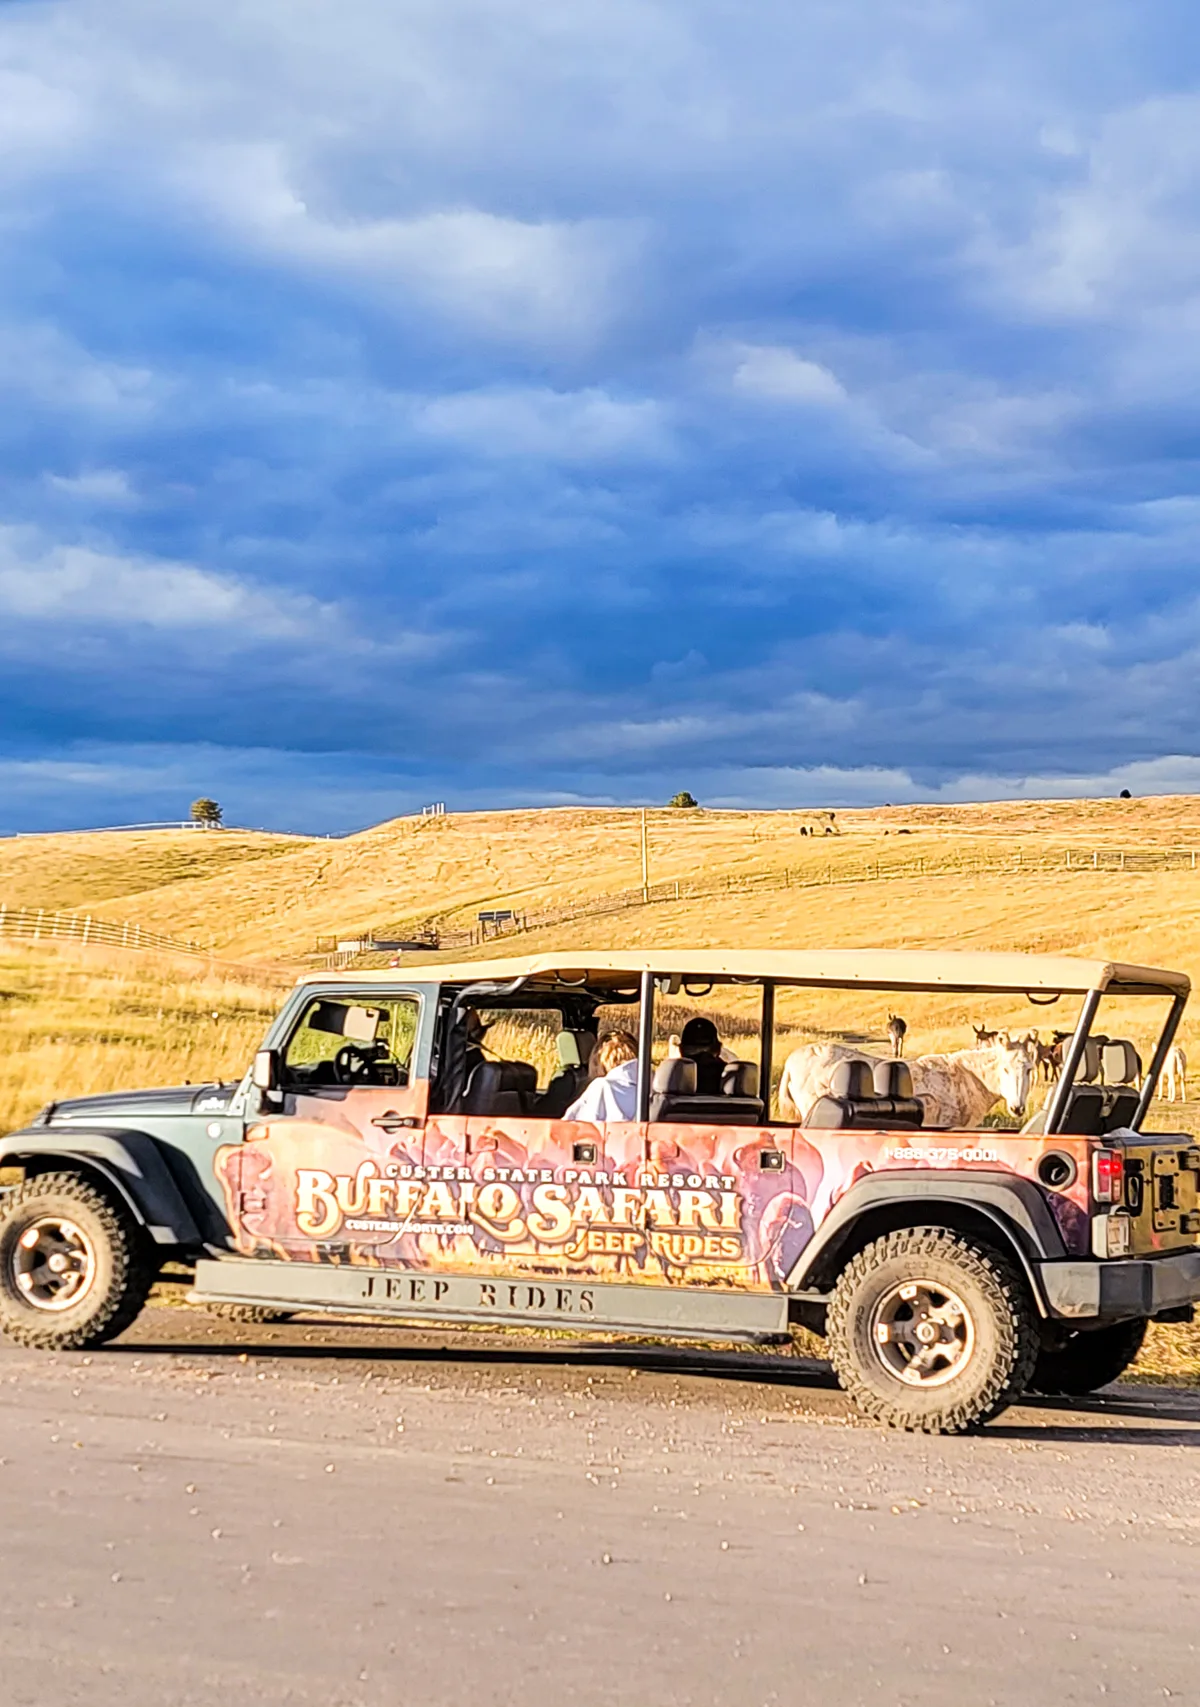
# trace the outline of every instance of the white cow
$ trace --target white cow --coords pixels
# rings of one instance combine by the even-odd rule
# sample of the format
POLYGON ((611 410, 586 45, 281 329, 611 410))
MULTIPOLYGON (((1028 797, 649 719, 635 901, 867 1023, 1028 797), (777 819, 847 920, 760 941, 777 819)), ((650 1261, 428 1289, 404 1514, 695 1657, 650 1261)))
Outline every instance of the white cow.
MULTIPOLYGON (((1027 1044, 998 1040, 984 1047, 918 1057, 909 1063, 915 1095, 923 1102, 925 1125, 963 1131, 976 1127, 997 1102, 1002 1100, 1015 1118, 1024 1116, 1033 1078, 1033 1052, 1027 1044)), ((785 1061, 779 1089, 780 1107, 785 1118, 802 1120, 821 1096, 828 1094, 829 1082, 838 1063, 848 1059, 862 1059, 874 1068, 879 1059, 842 1045, 806 1045, 792 1052, 785 1061)))
POLYGON ((1167 1101, 1187 1101, 1187 1087, 1186 1083, 1187 1063, 1186 1055, 1181 1045, 1174 1043, 1168 1053, 1164 1066, 1163 1077, 1165 1081, 1167 1101))

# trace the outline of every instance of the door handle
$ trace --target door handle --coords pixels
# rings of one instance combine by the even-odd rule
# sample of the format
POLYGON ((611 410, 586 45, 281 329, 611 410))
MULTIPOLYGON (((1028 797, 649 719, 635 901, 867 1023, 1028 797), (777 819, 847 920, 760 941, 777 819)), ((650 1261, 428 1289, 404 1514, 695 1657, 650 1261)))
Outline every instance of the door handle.
POLYGON ((416 1128, 420 1123, 417 1117, 409 1115, 402 1115, 394 1111, 385 1111, 384 1113, 372 1119, 370 1123, 388 1132, 404 1128, 416 1128))

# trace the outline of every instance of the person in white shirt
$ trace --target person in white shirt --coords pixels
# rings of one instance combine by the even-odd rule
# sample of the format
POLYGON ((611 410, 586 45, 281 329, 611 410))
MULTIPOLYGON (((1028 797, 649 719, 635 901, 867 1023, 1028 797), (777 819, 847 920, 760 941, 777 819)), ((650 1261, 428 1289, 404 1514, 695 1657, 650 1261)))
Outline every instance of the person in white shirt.
POLYGON ((564 1114, 566 1120, 599 1123, 614 1121, 632 1121, 637 1119, 638 1086, 637 1045, 635 1038, 628 1031, 610 1031, 602 1034, 592 1058, 593 1071, 598 1073, 564 1114))

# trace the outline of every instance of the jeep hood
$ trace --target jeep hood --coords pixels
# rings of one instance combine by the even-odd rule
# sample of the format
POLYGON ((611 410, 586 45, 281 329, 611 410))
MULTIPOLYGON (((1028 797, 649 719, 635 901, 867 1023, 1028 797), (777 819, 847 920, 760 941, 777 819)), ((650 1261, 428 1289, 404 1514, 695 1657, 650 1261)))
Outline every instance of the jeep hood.
POLYGON ((146 1090, 110 1093, 62 1100, 52 1104, 42 1117, 44 1122, 80 1124, 90 1123, 123 1125, 147 1116, 202 1114, 220 1114, 225 1111, 238 1087, 238 1082, 223 1084, 195 1084, 146 1090))

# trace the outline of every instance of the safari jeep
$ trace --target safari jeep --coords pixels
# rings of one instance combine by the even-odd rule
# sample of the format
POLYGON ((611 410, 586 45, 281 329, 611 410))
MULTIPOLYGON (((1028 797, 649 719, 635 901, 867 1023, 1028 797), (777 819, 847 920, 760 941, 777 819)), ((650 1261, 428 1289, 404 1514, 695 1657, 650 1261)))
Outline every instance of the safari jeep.
POLYGON ((1183 974, 1112 963, 1018 955, 887 952, 584 953, 306 977, 294 989, 241 1082, 92 1096, 49 1104, 29 1127, 0 1140, 0 1327, 24 1346, 91 1347, 119 1334, 138 1314, 163 1259, 193 1263, 195 1300, 241 1309, 442 1322, 528 1324, 582 1331, 783 1344, 796 1323, 823 1332, 838 1379, 865 1414, 904 1428, 954 1432, 980 1424, 1024 1391, 1086 1393, 1116 1378, 1137 1353, 1148 1320, 1188 1320, 1200 1291, 1200 1150, 1189 1137, 1141 1131, 1190 990, 1183 974), (909 1012, 909 1036, 987 1008, 1009 1024, 981 1048, 905 1061, 873 1059, 853 1029, 894 1004, 909 1012), (596 1034, 625 1031, 629 1118, 581 1119, 596 1034), (1072 1012, 1043 1108, 1029 1118, 1032 1045, 1012 1033, 1066 997, 1072 1012), (989 1049, 1025 1067, 1005 1096, 1018 1128, 946 1121, 946 1106, 988 1108, 989 1049), (703 1011, 715 1011, 735 1059, 697 1061, 668 1036, 703 1011), (828 1035, 835 1007, 844 1044, 800 1043, 774 1073, 777 1038, 828 1035), (1133 1041, 1098 1032, 1102 1018, 1148 1037, 1146 1071, 1133 1041))

